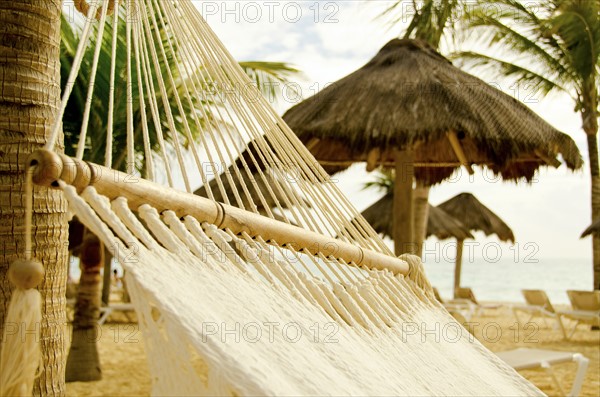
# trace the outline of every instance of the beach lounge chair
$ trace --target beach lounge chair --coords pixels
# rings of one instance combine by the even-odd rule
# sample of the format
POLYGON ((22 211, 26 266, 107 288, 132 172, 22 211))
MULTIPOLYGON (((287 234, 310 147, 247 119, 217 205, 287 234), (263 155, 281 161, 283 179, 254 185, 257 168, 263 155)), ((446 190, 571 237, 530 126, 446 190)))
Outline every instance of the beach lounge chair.
POLYGON ((130 313, 135 311, 135 306, 131 303, 123 303, 119 304, 111 304, 107 306, 100 307, 100 317, 98 321, 98 325, 102 325, 108 320, 109 316, 115 312, 122 312, 126 316, 129 321, 133 321, 129 316, 130 313))
POLYGON ((474 304, 478 314, 480 314, 486 309, 496 309, 502 306, 499 304, 486 304, 488 303, 483 304, 478 301, 475 296, 471 288, 467 287, 459 287, 456 291, 457 298, 449 302, 452 303, 470 302, 474 304))
POLYGON ((517 305, 512 307, 513 312, 518 324, 521 324, 518 314, 519 312, 526 313, 530 315, 525 323, 529 323, 534 317, 539 316, 546 322, 546 317, 550 317, 558 321, 558 316, 545 291, 541 290, 523 290, 521 291, 526 302, 526 305, 517 305))
POLYGON ((437 288, 433 287, 434 297, 456 318, 455 313, 457 313, 464 318, 464 321, 457 319, 462 325, 465 322, 470 321, 476 309, 476 305, 468 300, 460 300, 449 302, 445 301, 441 296, 437 288))
POLYGON ((551 377, 558 391, 558 395, 562 395, 572 397, 578 396, 582 388, 583 382, 590 360, 579 353, 558 351, 540 349, 518 348, 516 349, 497 353, 498 356, 517 371, 528 369, 544 368, 551 377), (574 381, 569 394, 565 393, 564 389, 554 373, 551 366, 569 362, 576 362, 578 366, 574 381))
POLYGON ((559 323, 565 339, 570 339, 576 331, 579 324, 588 324, 594 326, 600 326, 600 290, 590 291, 586 291, 568 290, 567 293, 573 310, 564 310, 558 311, 559 323), (573 320, 577 323, 569 333, 563 320, 564 318, 573 320))

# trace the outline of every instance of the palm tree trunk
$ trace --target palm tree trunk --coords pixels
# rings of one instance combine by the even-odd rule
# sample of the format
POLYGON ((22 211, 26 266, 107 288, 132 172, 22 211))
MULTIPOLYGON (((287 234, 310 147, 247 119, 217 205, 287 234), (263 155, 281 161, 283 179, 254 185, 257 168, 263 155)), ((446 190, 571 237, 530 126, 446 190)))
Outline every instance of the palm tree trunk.
POLYGON ((393 218, 393 235, 395 247, 394 251, 396 255, 400 255, 404 253, 415 253, 414 241, 413 192, 414 164, 413 166, 414 155, 412 150, 395 150, 395 180, 394 185, 393 218))
POLYGON ((100 363, 96 342, 98 338, 98 326, 97 321, 99 317, 100 301, 100 272, 104 265, 104 247, 98 238, 90 232, 86 231, 80 255, 81 265, 81 275, 74 315, 72 341, 66 367, 66 381, 96 381, 102 378, 100 363))
POLYGON ((462 256, 463 252, 464 240, 457 240, 456 256, 455 265, 454 283, 453 290, 453 295, 456 300, 458 297, 458 290, 460 287, 461 280, 462 262, 462 256))
POLYGON ((413 192, 414 208, 414 235, 416 251, 415 254, 422 257, 423 246, 427 231, 427 226, 429 210, 429 202, 428 202, 430 187, 417 184, 417 185, 413 192))
POLYGON ((112 256, 107 248, 103 245, 104 255, 104 264, 102 288, 101 300, 103 305, 107 305, 109 304, 111 288, 112 272, 112 256))
MULTIPOLYGON (((598 132, 598 94, 596 81, 596 77, 591 77, 584 82, 582 92, 582 108, 581 112, 584 132, 586 133, 587 139, 589 159, 591 179, 591 204, 592 222, 600 218, 600 171, 597 136, 598 132)), ((592 235, 593 241, 593 289, 600 290, 600 235, 596 233, 592 235)))
MULTIPOLYGON (((24 253, 24 171, 23 164, 27 155, 45 144, 57 114, 60 98, 60 68, 59 61, 61 0, 0 0, 0 74, 3 78, 0 84, 0 332, 3 332, 6 309, 11 295, 11 287, 6 275, 9 264, 24 253)), ((34 395, 64 395, 64 326, 66 322, 65 296, 68 264, 66 203, 60 191, 36 188, 34 193, 33 238, 33 255, 44 264, 46 274, 43 282, 38 288, 42 294, 43 314, 40 330, 41 334, 42 366, 34 388, 34 395)))
MULTIPOLYGON (((591 192, 592 214, 592 222, 600 218, 600 177, 598 151, 597 134, 588 134, 587 137, 591 177, 591 192)), ((593 285, 593 289, 600 290, 600 235, 597 233, 593 233, 593 270, 594 274, 593 285)))

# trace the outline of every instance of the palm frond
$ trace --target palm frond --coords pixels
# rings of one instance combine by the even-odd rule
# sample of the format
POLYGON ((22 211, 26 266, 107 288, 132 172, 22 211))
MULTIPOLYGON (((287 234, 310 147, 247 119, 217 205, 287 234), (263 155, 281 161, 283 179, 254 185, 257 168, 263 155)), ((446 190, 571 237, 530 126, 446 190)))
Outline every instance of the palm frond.
POLYGON ((600 66, 599 60, 600 50, 600 6, 598 2, 592 1, 585 2, 576 1, 561 2, 554 16, 548 20, 548 25, 555 37, 561 42, 565 54, 569 59, 569 63, 574 71, 582 81, 593 74, 598 74, 597 70, 600 66))
POLYGON ((292 90, 294 94, 297 94, 295 87, 289 84, 292 82, 290 78, 301 74, 300 70, 286 63, 282 62, 250 61, 243 61, 238 63, 263 94, 269 98, 277 98, 280 85, 287 85, 287 88, 292 90))
POLYGON ((533 89, 540 90, 544 93, 548 93, 556 89, 568 92, 567 88, 558 82, 547 77, 535 71, 511 62, 480 53, 468 51, 457 52, 452 55, 452 59, 457 59, 460 63, 468 68, 476 69, 480 69, 484 72, 487 70, 493 70, 495 75, 500 75, 512 78, 519 83, 526 83, 531 85, 533 89))
POLYGON ((372 188, 384 191, 386 194, 392 191, 394 187, 394 180, 393 171, 389 170, 383 170, 385 171, 380 171, 375 175, 375 180, 367 182, 363 186, 362 190, 366 190, 372 188))
POLYGON ((515 78, 519 81, 527 81, 546 91, 556 88, 567 90, 576 102, 576 109, 582 109, 584 99, 592 97, 597 95, 597 83, 600 72, 600 2, 580 0, 560 0, 523 2, 518 0, 479 0, 478 4, 469 15, 468 30, 473 36, 479 37, 480 41, 489 45, 492 50, 502 50, 506 55, 519 56, 519 59, 504 60, 470 52, 455 53, 454 58, 463 58, 464 63, 476 67, 488 67, 492 64, 496 70, 507 76, 515 78), (520 67, 523 63, 527 62, 528 67, 520 67))
MULTIPOLYGON (((522 54, 532 61, 537 63, 543 74, 552 76, 556 79, 568 80, 573 77, 567 65, 563 64, 564 59, 560 55, 560 50, 549 45, 544 46, 543 33, 535 29, 535 21, 529 18, 530 14, 523 14, 520 10, 506 9, 501 10, 493 14, 481 9, 474 9, 470 19, 468 29, 478 34, 479 40, 487 44, 494 49, 502 48, 509 49, 514 53, 522 54), (512 22, 514 17, 520 22, 513 27, 503 21, 512 22)), ((513 3, 512 1, 504 0, 503 2, 513 3)))
MULTIPOLYGON (((145 97, 146 113, 152 148, 158 150, 157 129, 161 128, 167 141, 173 141, 173 134, 180 134, 179 139, 187 146, 190 142, 187 133, 188 129, 194 141, 198 138, 207 124, 217 122, 204 112, 200 112, 198 108, 215 105, 198 98, 187 99, 182 90, 183 85, 188 83, 193 76, 180 76, 174 49, 159 57, 158 63, 149 65, 150 84, 157 88, 156 95, 151 95, 143 81, 141 87, 138 83, 138 75, 135 65, 132 71, 132 97, 135 131, 136 136, 141 134, 141 125, 142 113, 140 97, 145 97), (173 113, 174 131, 166 120, 154 121, 149 102, 150 95, 166 111, 173 113), (164 99, 158 88, 158 76, 165 76, 166 95, 164 99), (189 130, 184 124, 184 118, 193 112, 197 117, 189 124, 189 130), (177 103, 173 94, 177 90, 182 101, 177 103), (166 76, 173 76, 173 81, 166 76)), ((95 81, 91 115, 88 127, 88 135, 85 144, 87 148, 85 159, 103 164, 106 145, 106 134, 108 123, 108 99, 110 91, 110 77, 111 63, 115 64, 117 82, 125 80, 127 57, 126 51, 116 51, 116 58, 112 59, 112 38, 114 22, 112 18, 107 21, 101 41, 100 53, 95 81)), ((66 152, 70 155, 74 155, 79 138, 93 59, 95 40, 86 47, 79 73, 66 109, 63 124, 66 152)), ((113 144, 115 158, 114 167, 120 170, 125 166, 120 156, 126 140, 127 85, 115 84, 115 90, 113 144)), ((67 79, 79 40, 80 27, 76 21, 72 24, 64 18, 61 25, 61 71, 63 86, 67 79)), ((125 12, 120 12, 118 17, 117 48, 125 48, 125 12)), ((169 48, 167 41, 167 26, 162 25, 157 28, 151 26, 149 34, 156 40, 160 40, 165 48, 169 48)), ((136 153, 143 153, 143 144, 140 138, 135 148, 136 153)), ((145 166, 143 161, 137 161, 140 169, 145 166)), ((152 46, 158 45, 151 40, 147 45, 152 46)))
MULTIPOLYGON (((407 2, 406 0, 395 0, 380 13, 376 18, 388 18, 388 25, 394 25, 398 23, 403 22, 406 17, 406 9, 405 9, 407 2)), ((412 7, 411 11, 417 10, 418 6, 416 0, 412 0, 412 7)))
POLYGON ((439 47, 442 38, 448 30, 452 36, 458 27, 455 22, 459 20, 458 16, 461 12, 460 8, 461 0, 429 0, 419 1, 413 0, 411 4, 412 8, 407 10, 407 1, 395 1, 388 6, 379 16, 381 18, 385 17, 389 19, 389 24, 396 24, 405 21, 406 17, 411 17, 410 21, 403 34, 404 38, 413 38, 422 40, 427 42, 435 48, 439 47))

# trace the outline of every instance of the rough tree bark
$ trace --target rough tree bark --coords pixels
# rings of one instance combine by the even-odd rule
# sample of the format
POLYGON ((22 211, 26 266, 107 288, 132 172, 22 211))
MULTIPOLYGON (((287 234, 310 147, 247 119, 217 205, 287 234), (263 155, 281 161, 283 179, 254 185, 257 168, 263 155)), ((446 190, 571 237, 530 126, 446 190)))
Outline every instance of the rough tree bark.
MULTIPOLYGON (((590 158, 591 180, 591 197, 592 223, 596 220, 600 219, 600 178, 599 165, 598 150, 597 135, 593 134, 588 134, 587 136, 589 156, 590 158)), ((593 243, 593 289, 597 290, 600 289, 600 234, 594 233, 592 235, 593 243)))
MULTIPOLYGON (((582 93, 582 110, 581 112, 584 132, 586 133, 587 139, 591 180, 591 205, 592 223, 596 220, 600 219, 600 171, 597 136, 598 132, 598 90, 595 77, 592 77, 584 82, 582 93)), ((593 241, 593 289, 600 290, 600 234, 595 233, 592 235, 593 241)))
MULTIPOLYGON (((0 0, 0 116, 0 333, 7 326, 19 332, 18 325, 4 323, 6 309, 12 290, 6 274, 9 264, 24 253, 24 163, 29 153, 42 147, 46 142, 57 114, 60 100, 60 66, 59 61, 61 0, 0 0)), ((65 294, 68 264, 66 203, 60 191, 39 188, 34 189, 33 242, 33 255, 44 264, 46 272, 45 279, 39 287, 43 301, 43 317, 40 325, 42 357, 42 368, 33 390, 35 395, 64 395, 65 294)), ((62 138, 57 148, 62 151, 62 138)))

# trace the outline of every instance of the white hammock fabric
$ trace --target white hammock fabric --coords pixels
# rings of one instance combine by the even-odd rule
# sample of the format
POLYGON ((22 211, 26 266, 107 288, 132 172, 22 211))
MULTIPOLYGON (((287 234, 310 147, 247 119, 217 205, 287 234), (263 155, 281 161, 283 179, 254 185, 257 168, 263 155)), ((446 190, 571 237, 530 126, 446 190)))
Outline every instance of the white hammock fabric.
MULTIPOLYGON (((298 271, 295 263, 278 260, 265 244, 229 233, 190 217, 181 220, 170 211, 161 215, 147 204, 138 210, 146 228, 128 208, 124 198, 114 200, 111 207, 107 198, 99 195, 90 187, 79 197, 72 187, 64 187, 71 207, 85 224, 115 250, 119 260, 127 270, 127 285, 137 310, 147 349, 150 369, 154 375, 153 395, 523 395, 539 395, 539 391, 481 345, 436 302, 410 279, 381 271, 348 271, 334 260, 322 260, 323 265, 347 276, 331 284, 298 271)), ((420 265, 417 257, 407 257, 416 266, 420 265)), ((300 262, 309 260, 289 251, 300 262)))
MULTIPOLYGON (((542 393, 482 346, 434 300, 417 257, 403 256, 410 266, 409 277, 365 268, 323 255, 318 245, 298 250, 252 235, 219 229, 206 221, 145 205, 130 211, 126 198, 104 197, 90 187, 81 192, 60 181, 74 214, 110 248, 126 271, 126 281, 143 331, 155 395, 536 395, 542 393)), ((123 4, 91 3, 87 16, 100 15, 99 22, 87 17, 79 50, 75 57, 70 84, 75 80, 86 47, 99 45, 88 37, 94 32, 111 36, 113 60, 120 50, 127 54, 126 70, 116 70, 113 61, 110 86, 118 89, 117 74, 127 81, 127 171, 131 172, 143 156, 146 179, 169 182, 164 194, 182 184, 190 194, 201 183, 209 200, 217 196, 228 204, 371 250, 392 256, 388 248, 358 213, 265 100, 216 37, 189 0, 127 0, 123 4), (118 48, 114 26, 126 22, 126 48, 118 48), (140 103, 141 114, 134 114, 133 101, 140 103), (112 18, 112 33, 104 26, 112 18), (105 14, 114 7, 114 18, 105 14), (151 154, 153 144, 159 155, 151 154)), ((113 168, 113 115, 117 96, 110 94, 105 165, 113 168)), ((87 115, 83 124, 77 158, 86 158, 87 115)), ((93 75, 90 82, 90 99, 94 91, 93 75)), ((64 92, 63 112, 70 93, 64 92)))

